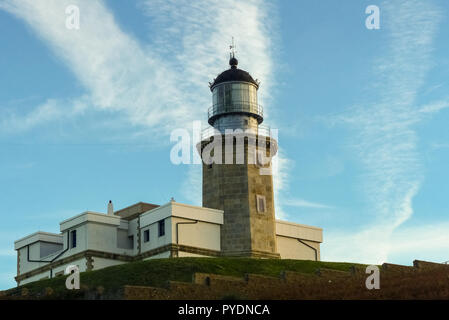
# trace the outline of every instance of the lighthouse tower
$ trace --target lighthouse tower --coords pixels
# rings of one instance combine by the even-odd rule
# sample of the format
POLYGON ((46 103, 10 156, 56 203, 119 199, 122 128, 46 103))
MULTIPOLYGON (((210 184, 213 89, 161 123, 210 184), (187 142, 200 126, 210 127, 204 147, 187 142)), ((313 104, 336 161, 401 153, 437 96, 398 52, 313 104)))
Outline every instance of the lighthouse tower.
POLYGON ((202 140, 198 147, 203 160, 203 207, 219 209, 224 211, 224 222, 221 228, 221 251, 224 256, 235 256, 269 258, 279 258, 276 246, 276 231, 273 186, 271 171, 271 158, 277 153, 277 142, 271 137, 269 128, 262 125, 263 120, 263 109, 258 103, 257 93, 259 88, 259 83, 247 72, 238 68, 238 61, 232 51, 229 62, 230 68, 218 75, 210 85, 213 103, 208 112, 208 123, 213 127, 203 131, 202 140), (210 155, 216 156, 211 164, 210 155))

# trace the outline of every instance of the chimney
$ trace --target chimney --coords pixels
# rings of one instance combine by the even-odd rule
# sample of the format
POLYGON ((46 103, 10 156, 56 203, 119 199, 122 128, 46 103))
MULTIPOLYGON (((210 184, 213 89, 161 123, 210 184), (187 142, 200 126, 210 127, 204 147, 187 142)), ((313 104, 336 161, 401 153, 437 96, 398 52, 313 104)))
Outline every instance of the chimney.
POLYGON ((112 201, 110 200, 108 204, 107 213, 109 215, 113 215, 114 213, 112 201))

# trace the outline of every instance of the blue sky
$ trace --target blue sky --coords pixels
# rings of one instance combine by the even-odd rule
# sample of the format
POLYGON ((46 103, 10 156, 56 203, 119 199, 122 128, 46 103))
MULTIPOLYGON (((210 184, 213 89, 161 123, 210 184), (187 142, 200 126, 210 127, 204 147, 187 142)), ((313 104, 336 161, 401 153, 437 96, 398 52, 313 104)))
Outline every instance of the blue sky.
POLYGON ((0 289, 15 286, 16 260, 13 241, 35 231, 59 232, 59 221, 86 210, 105 212, 108 199, 118 208, 140 201, 162 204, 174 197, 178 202, 201 204, 201 171, 198 165, 175 165, 170 162, 170 132, 177 128, 191 129, 193 120, 204 122, 211 98, 207 83, 227 67, 231 37, 235 37, 239 65, 261 81, 259 97, 266 112, 266 123, 279 130, 280 151, 275 179, 277 217, 295 222, 319 226, 324 229, 322 260, 411 264, 414 258, 440 262, 449 260, 449 226, 447 194, 449 187, 449 132, 447 124, 449 120, 449 26, 449 6, 444 0, 422 1, 232 1, 180 1, 0 0, 0 218, 0 289), (65 29, 65 7, 75 3, 80 9, 80 30, 65 29), (380 7, 380 30, 367 30, 365 8, 373 4, 380 7))

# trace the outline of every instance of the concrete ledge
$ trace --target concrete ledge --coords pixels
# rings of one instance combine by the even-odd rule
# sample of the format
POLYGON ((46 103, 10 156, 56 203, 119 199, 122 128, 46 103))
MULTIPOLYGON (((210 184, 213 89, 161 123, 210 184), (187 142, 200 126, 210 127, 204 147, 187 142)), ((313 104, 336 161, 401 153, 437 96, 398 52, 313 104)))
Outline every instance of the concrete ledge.
POLYGON ((92 257, 97 257, 109 259, 129 262, 133 261, 133 257, 129 256, 112 253, 91 250, 87 250, 77 254, 58 260, 28 272, 22 274, 15 277, 15 280, 18 282, 28 278, 50 270, 54 268, 68 263, 82 258, 90 259, 92 257))
POLYGON ((221 256, 228 257, 243 257, 258 258, 279 259, 280 259, 280 255, 279 253, 275 253, 259 251, 252 250, 250 251, 231 251, 223 252, 222 251, 221 256))
POLYGON ((409 266, 398 265, 396 264, 384 263, 383 265, 382 263, 382 268, 381 270, 385 272, 393 272, 400 273, 409 272, 413 272, 417 270, 413 267, 409 266))
POLYGON ((156 223, 156 222, 170 217, 174 217, 183 218, 189 220, 196 220, 221 225, 223 224, 223 211, 219 210, 195 206, 183 204, 172 201, 168 203, 141 214, 140 219, 141 227, 143 227, 156 223))
POLYGON ((63 236, 60 234, 51 233, 39 231, 32 234, 15 241, 14 244, 14 249, 17 250, 33 243, 41 241, 41 242, 45 242, 59 244, 63 244, 63 236))
POLYGON ((92 262, 93 257, 122 261, 127 262, 140 261, 146 258, 165 252, 170 251, 172 255, 170 256, 176 256, 178 251, 209 256, 220 256, 220 252, 212 250, 182 245, 169 244, 164 246, 151 250, 136 256, 131 256, 119 254, 90 250, 86 250, 77 254, 58 260, 15 277, 15 281, 19 282, 28 278, 50 270, 51 269, 82 258, 86 258, 86 264, 88 271, 93 267, 92 262))
POLYGON ((449 269, 449 265, 447 264, 437 263, 424 261, 418 260, 414 260, 413 262, 413 266, 418 269, 423 270, 442 269, 449 269))
POLYGON ((305 240, 322 243, 323 241, 323 229, 317 227, 299 224, 294 223, 280 220, 276 220, 276 235, 305 240))
POLYGON ((62 232, 66 230, 85 223, 90 222, 111 225, 119 227, 121 218, 118 216, 88 211, 66 220, 65 220, 60 223, 60 231, 62 232))

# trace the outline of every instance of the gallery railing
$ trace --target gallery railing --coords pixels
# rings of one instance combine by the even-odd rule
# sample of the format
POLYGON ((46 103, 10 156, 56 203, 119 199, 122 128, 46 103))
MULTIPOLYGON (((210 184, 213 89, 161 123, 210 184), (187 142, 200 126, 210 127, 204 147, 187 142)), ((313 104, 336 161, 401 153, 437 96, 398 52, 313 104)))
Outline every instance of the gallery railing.
POLYGON ((235 130, 240 127, 236 124, 226 123, 226 127, 208 127, 202 130, 201 139, 204 140, 208 139, 215 135, 234 134, 258 135, 259 136, 272 137, 272 131, 269 125, 259 125, 252 127, 242 128, 235 130), (228 131, 225 130, 228 129, 228 131))
POLYGON ((229 103, 219 104, 212 105, 208 110, 208 114, 209 124, 213 124, 214 120, 220 115, 228 113, 239 113, 250 114, 256 117, 260 124, 263 120, 263 107, 257 103, 247 102, 236 102, 234 101, 229 103))

